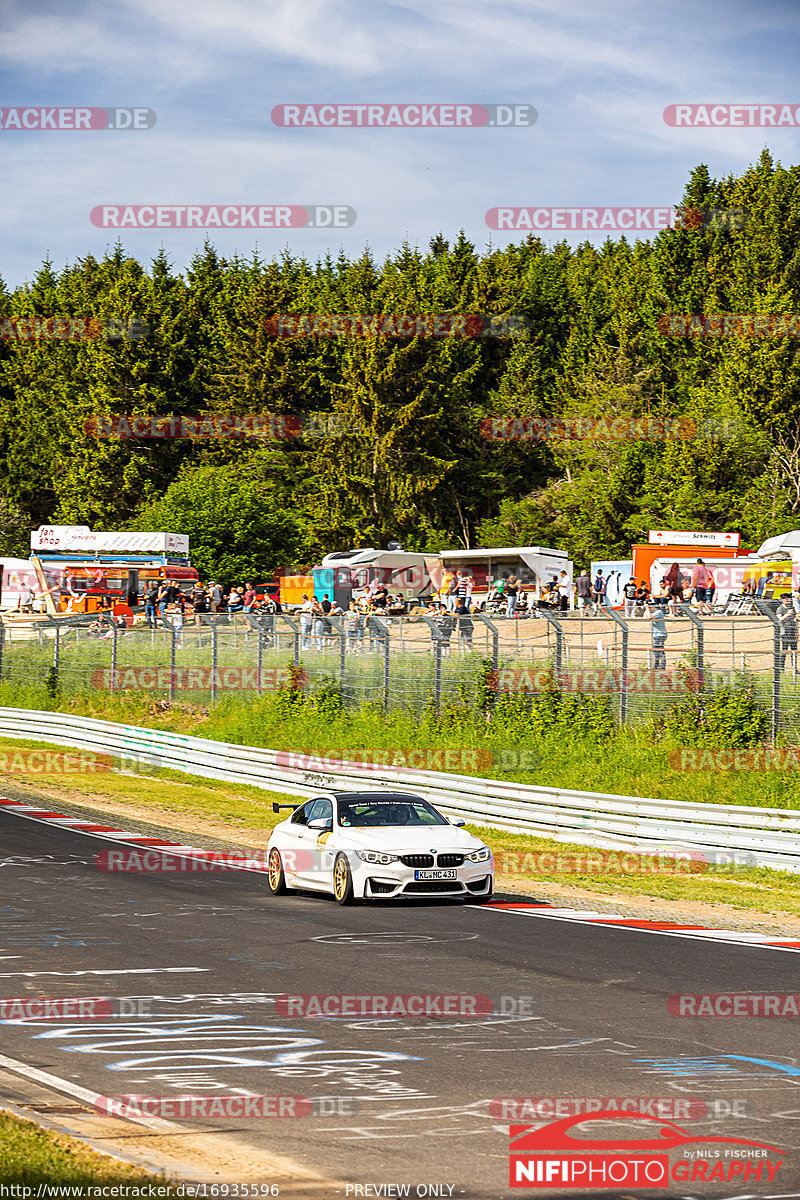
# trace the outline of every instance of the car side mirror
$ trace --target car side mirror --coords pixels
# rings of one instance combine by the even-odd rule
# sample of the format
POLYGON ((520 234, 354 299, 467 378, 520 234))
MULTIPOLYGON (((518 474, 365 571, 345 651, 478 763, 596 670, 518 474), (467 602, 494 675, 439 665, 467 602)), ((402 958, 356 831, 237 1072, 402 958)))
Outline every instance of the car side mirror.
POLYGON ((314 830, 329 830, 333 827, 331 821, 325 818, 317 818, 307 822, 307 828, 314 830))
POLYGON ((464 827, 466 823, 464 819, 459 818, 450 819, 450 823, 454 826, 459 827, 464 827))

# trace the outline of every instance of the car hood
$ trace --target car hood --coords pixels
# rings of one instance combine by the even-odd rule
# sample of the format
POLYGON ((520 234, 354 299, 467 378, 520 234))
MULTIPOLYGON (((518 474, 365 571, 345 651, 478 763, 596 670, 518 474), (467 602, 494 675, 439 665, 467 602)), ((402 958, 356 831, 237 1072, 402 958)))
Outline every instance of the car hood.
POLYGON ((395 826, 383 827, 338 827, 338 835, 347 839, 355 848, 374 849, 386 849, 394 853, 403 852, 419 852, 448 850, 470 852, 478 849, 485 844, 462 828, 450 825, 417 827, 395 826))

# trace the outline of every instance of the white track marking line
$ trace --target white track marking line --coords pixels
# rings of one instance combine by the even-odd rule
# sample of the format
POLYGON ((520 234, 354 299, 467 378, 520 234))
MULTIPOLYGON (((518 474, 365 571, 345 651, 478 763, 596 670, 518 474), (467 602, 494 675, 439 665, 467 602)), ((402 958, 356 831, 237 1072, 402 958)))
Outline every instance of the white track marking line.
MULTIPOLYGON (((9 1057, 0 1054, 0 1068, 4 1068, 14 1073, 51 1087, 94 1106, 104 1098, 98 1093, 9 1057)), ((157 1131, 183 1131, 183 1127, 166 1119, 151 1117, 135 1117, 131 1116, 124 1119, 157 1131)), ((94 1115, 99 1116, 109 1115, 95 1110, 94 1115)))

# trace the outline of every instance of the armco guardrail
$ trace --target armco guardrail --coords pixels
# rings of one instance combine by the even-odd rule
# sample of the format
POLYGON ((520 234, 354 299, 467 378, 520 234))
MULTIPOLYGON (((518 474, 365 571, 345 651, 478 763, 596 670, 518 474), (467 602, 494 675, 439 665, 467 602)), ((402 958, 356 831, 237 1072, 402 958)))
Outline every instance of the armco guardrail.
POLYGON ((410 788, 429 799, 450 816, 457 816, 479 825, 546 836, 553 840, 622 850, 660 852, 693 850, 710 856, 728 856, 740 863, 800 873, 800 813, 763 807, 700 804, 562 790, 454 774, 348 763, 311 771, 298 754, 213 741, 164 731, 101 721, 61 713, 0 707, 0 736, 31 739, 138 760, 199 776, 308 796, 324 790, 364 790, 377 785, 410 788))

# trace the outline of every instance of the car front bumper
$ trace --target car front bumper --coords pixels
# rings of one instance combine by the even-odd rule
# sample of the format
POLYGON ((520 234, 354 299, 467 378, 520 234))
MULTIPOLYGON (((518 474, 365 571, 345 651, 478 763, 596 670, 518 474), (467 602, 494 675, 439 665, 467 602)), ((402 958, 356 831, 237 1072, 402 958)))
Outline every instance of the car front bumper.
POLYGON ((366 899, 377 898, 463 897, 492 895, 494 883, 494 863, 492 858, 482 862, 465 864, 455 869, 455 879, 415 879, 415 868, 399 863, 384 865, 365 862, 354 856, 349 855, 355 894, 366 899))

